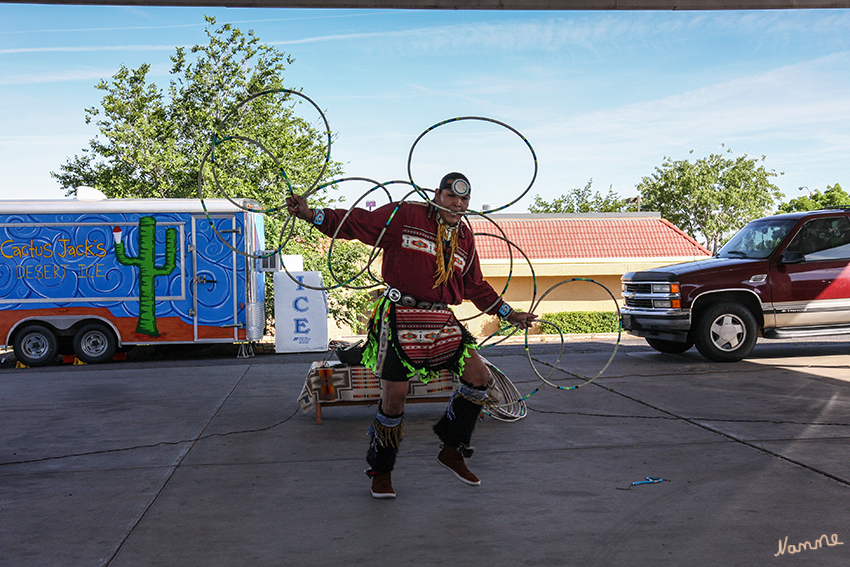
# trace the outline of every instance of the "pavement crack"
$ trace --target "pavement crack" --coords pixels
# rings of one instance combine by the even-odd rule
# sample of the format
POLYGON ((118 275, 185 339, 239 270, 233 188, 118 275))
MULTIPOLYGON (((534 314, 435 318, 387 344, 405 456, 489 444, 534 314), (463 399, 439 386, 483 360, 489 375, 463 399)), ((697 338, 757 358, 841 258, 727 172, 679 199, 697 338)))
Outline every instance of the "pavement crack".
POLYGON ((225 437, 233 435, 263 432, 277 427, 287 422, 298 413, 300 408, 296 407, 296 410, 286 418, 271 425, 253 429, 231 431, 220 433, 213 433, 206 435, 202 435, 193 439, 187 439, 176 441, 163 441, 155 443, 138 445, 108 449, 103 449, 77 453, 71 453, 31 459, 15 461, 0 462, 0 467, 5 466, 37 463, 71 458, 125 452, 143 449, 154 448, 162 446, 172 446, 184 444, 193 444, 200 441, 216 437, 225 437))
POLYGON ((160 497, 166 488, 176 472, 197 442, 202 438, 205 432, 218 415, 225 404, 250 370, 251 366, 249 365, 236 381, 230 390, 223 398, 214 412, 204 425, 199 433, 189 446, 177 457, 176 461, 171 467, 159 489, 118 544, 115 550, 111 555, 104 563, 104 567, 108 567, 117 556, 135 530, 160 497))
POLYGON ((695 416, 679 416, 674 414, 657 416, 618 414, 600 413, 573 411, 543 410, 538 409, 528 406, 529 411, 545 414, 570 415, 576 415, 592 417, 631 419, 669 420, 674 421, 680 420, 719 423, 764 423, 785 425, 824 426, 850 427, 850 423, 834 422, 809 422, 786 420, 754 419, 742 419, 718 418, 695 416))
MULTIPOLYGON (((594 381, 593 385, 614 394, 664 414, 672 419, 681 421, 723 437, 763 453, 795 465, 850 487, 850 480, 841 477, 771 450, 735 435, 701 422, 706 421, 716 422, 721 420, 712 420, 687 417, 668 410, 617 390, 594 381)), ((536 362, 552 367, 550 363, 534 358, 536 362)), ((556 369, 566 373, 561 368, 556 369)), ((848 424, 833 424, 843 426, 848 424)))

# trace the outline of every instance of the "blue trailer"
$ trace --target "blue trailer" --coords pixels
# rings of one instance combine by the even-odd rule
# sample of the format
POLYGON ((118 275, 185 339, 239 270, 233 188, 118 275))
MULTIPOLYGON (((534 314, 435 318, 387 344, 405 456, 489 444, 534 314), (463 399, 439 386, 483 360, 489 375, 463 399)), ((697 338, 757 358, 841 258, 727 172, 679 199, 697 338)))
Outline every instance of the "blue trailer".
POLYGON ((0 334, 21 363, 31 366, 46 365, 62 354, 73 354, 88 364, 111 360, 118 349, 132 345, 158 343, 198 343, 259 341, 264 328, 264 278, 256 256, 264 247, 263 216, 258 205, 251 201, 206 200, 203 205, 198 199, 109 199, 101 200, 0 201, 0 334))

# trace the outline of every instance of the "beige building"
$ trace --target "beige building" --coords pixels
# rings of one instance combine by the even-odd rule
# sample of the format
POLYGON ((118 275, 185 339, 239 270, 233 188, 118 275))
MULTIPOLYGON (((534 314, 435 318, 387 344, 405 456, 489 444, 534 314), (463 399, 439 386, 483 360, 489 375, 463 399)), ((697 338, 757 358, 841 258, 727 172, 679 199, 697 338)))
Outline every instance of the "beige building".
MULTIPOLYGON (((563 282, 572 278, 590 278, 608 289, 621 306, 622 302, 620 278, 624 273, 709 257, 709 251, 655 212, 639 213, 539 214, 488 214, 489 220, 469 217, 470 225, 476 236, 476 244, 484 277, 514 308, 527 311, 533 306, 538 315, 566 311, 614 311, 612 298, 603 287, 587 281, 563 282)), ((453 309, 460 319, 464 319, 473 335, 480 337, 488 336, 498 328, 498 319, 493 316, 481 315, 469 301, 453 309)), ((330 320, 329 337, 334 338, 350 335, 350 330, 336 328, 330 320)))
MULTIPOLYGON (((538 315, 566 311, 614 311, 613 301, 605 288, 622 304, 620 277, 626 272, 639 270, 709 257, 709 251, 655 212, 639 213, 537 214, 492 214, 487 221, 480 217, 470 218, 485 279, 500 293, 508 285, 503 297, 517 309, 528 310, 534 301, 534 310, 538 315), (589 278, 602 285, 584 281, 564 282, 573 278, 589 278), (509 247, 505 239, 515 244, 509 247)), ((486 336, 496 331, 498 323, 495 317, 482 316, 467 320, 467 324, 475 336, 486 336)), ((478 311, 468 301, 454 310, 460 318, 472 317, 478 311)))

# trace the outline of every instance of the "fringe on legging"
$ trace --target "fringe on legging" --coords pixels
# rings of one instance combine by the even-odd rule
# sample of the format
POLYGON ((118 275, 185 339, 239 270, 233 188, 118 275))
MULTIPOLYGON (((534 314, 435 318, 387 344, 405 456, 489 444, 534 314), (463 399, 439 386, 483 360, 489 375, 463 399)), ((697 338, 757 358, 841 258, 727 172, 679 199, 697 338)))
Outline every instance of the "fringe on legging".
POLYGON ((454 394, 449 402, 445 413, 433 427, 435 433, 446 446, 457 449, 465 457, 470 457, 474 450, 471 446, 471 437, 478 419, 486 393, 486 386, 477 387, 462 381, 461 386, 454 394))
POLYGON ((395 416, 383 414, 380 401, 377 414, 366 434, 370 437, 370 443, 366 459, 372 473, 381 473, 393 471, 399 447, 404 436, 403 413, 395 416))

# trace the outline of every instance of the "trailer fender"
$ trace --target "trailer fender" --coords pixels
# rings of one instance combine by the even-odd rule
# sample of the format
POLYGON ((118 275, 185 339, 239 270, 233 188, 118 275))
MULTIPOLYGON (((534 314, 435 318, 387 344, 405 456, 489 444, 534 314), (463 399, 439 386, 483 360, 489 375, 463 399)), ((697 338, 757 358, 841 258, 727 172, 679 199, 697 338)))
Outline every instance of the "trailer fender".
POLYGON ((97 321, 105 323, 113 332, 117 340, 117 347, 122 347, 122 338, 120 333, 114 324, 104 317, 93 315, 65 315, 51 316, 48 315, 44 316, 38 316, 28 317, 20 320, 13 325, 6 337, 5 342, 6 345, 12 344, 12 339, 19 328, 23 325, 34 322, 47 323, 59 331, 64 331, 83 321, 97 321))

